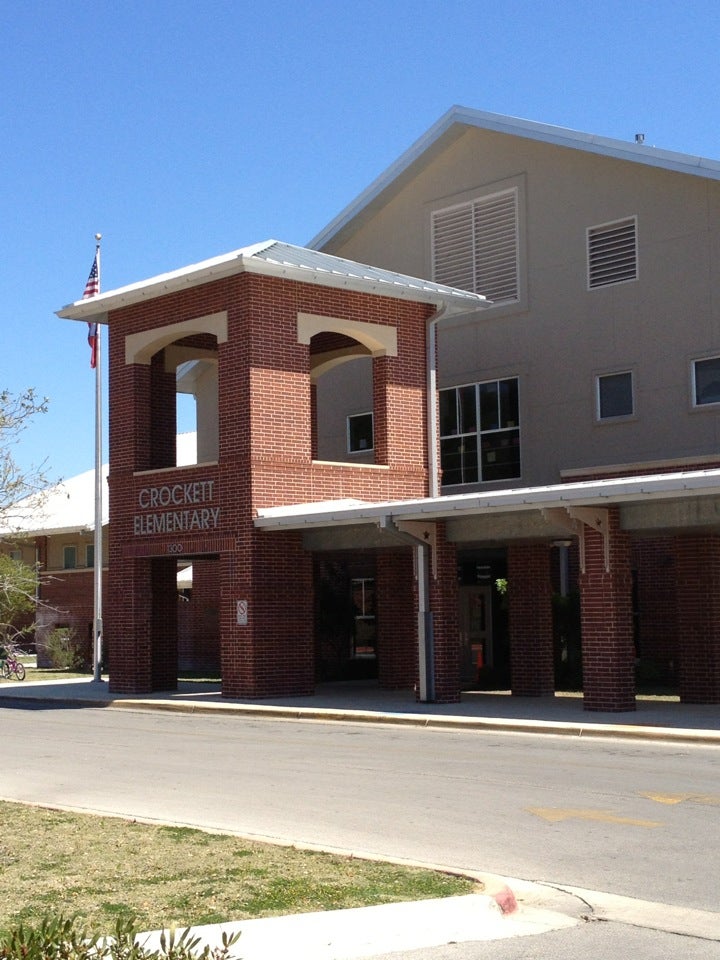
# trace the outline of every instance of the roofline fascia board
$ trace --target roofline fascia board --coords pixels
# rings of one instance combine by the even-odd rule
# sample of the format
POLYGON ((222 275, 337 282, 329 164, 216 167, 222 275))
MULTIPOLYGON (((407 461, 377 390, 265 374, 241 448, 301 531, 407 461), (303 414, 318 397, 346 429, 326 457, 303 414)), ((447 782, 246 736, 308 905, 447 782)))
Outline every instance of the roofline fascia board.
POLYGON ((456 105, 448 111, 376 178, 328 224, 306 244, 310 249, 320 249, 345 228, 350 222, 399 179, 405 172, 455 126, 459 137, 465 128, 472 127, 534 140, 558 146, 574 149, 696 176, 720 180, 720 162, 710 159, 655 147, 581 132, 568 128, 476 110, 456 105))
MULTIPOLYGON (((20 540, 27 540, 34 537, 49 536, 90 535, 95 531, 95 524, 74 525, 63 527, 52 527, 29 530, 21 530, 7 531, 0 535, 10 538, 11 536, 20 540)), ((109 522, 107 519, 103 519, 103 528, 107 527, 109 522)))
POLYGON ((490 306, 490 302, 478 294, 445 293, 425 287, 421 278, 407 277, 406 280, 417 280, 417 285, 401 285, 360 276, 353 276, 254 257, 255 253, 260 252, 276 241, 272 241, 234 252, 104 293, 92 298, 79 300, 56 311, 56 315, 63 319, 90 321, 107 324, 110 311, 244 272, 358 292, 370 293, 391 298, 427 303, 437 306, 446 305, 451 313, 467 313, 490 306))
POLYGON ((85 320, 106 323, 109 311, 152 299, 239 273, 245 268, 243 252, 236 252, 163 274, 100 294, 95 297, 76 301, 56 311, 56 315, 62 319, 85 320))
POLYGON ((665 475, 639 478, 630 480, 623 477, 619 483, 606 482, 559 485, 503 491, 488 495, 465 494, 418 500, 388 502, 324 511, 307 510, 303 513, 257 516, 253 522, 258 529, 308 529, 312 527, 378 522, 383 517, 426 520, 451 518, 482 513, 516 512, 562 506, 603 506, 651 500, 720 496, 720 469, 708 475, 681 475, 682 479, 665 475))

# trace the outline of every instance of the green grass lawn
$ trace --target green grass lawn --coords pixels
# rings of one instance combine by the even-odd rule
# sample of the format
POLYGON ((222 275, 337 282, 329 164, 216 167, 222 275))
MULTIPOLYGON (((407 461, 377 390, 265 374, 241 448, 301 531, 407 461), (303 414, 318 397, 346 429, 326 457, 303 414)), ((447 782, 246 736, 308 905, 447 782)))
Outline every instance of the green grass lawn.
POLYGON ((35 926, 46 914, 78 915, 92 930, 112 932, 118 917, 137 917, 136 929, 157 929, 175 924, 182 926, 458 895, 479 889, 472 881, 442 873, 257 843, 231 836, 184 828, 158 826, 0 801, 0 934, 21 922, 35 926))

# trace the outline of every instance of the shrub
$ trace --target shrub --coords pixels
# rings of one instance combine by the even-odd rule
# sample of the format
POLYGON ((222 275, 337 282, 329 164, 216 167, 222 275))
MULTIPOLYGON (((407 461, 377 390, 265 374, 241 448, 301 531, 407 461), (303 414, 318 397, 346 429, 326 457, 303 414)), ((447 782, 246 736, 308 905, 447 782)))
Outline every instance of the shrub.
POLYGON ((239 940, 239 933, 230 936, 223 933, 221 947, 211 949, 208 945, 199 950, 199 938, 193 935, 189 927, 179 934, 173 929, 161 933, 159 950, 149 951, 138 941, 133 919, 118 919, 113 937, 90 934, 80 926, 76 918, 51 916, 43 919, 38 927, 29 927, 21 924, 0 938, 0 960, 234 960, 229 949, 239 940))
POLYGON ((45 653, 50 665, 54 668, 60 670, 81 670, 86 667, 85 657, 76 637, 75 631, 71 628, 65 627, 57 627, 48 633, 44 641, 45 653))

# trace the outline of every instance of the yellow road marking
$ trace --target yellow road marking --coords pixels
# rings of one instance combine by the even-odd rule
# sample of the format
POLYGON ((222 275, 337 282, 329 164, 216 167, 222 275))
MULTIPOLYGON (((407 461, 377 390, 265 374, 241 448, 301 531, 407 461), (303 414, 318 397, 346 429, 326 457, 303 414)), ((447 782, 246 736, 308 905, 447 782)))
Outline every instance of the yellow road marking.
POLYGON ((619 816, 607 811, 597 810, 548 808, 527 808, 529 812, 549 822, 554 823, 574 819, 643 827, 651 829, 663 826, 661 822, 619 816))
POLYGON ((655 802, 667 805, 673 805, 685 802, 690 802, 703 805, 710 805, 715 806, 720 805, 720 797, 718 796, 687 793, 671 794, 659 794, 651 792, 640 792, 638 795, 655 802))

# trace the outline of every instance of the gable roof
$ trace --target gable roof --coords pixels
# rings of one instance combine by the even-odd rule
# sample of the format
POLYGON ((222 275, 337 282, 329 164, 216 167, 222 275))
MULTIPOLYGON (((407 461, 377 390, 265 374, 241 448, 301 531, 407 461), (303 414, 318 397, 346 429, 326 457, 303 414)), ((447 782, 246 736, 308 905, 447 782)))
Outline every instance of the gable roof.
POLYGON ((290 280, 429 303, 450 311, 466 312, 489 304, 483 296, 446 285, 359 263, 307 248, 274 240, 268 240, 86 299, 81 299, 55 312, 61 318, 106 323, 108 311, 243 272, 279 277, 290 280))
POLYGON ((720 181, 720 162, 632 142, 602 137, 552 125, 485 112, 455 105, 448 111, 307 244, 310 248, 321 249, 349 226, 352 221, 359 225, 381 206, 435 156, 470 128, 496 132, 655 167, 720 181))

